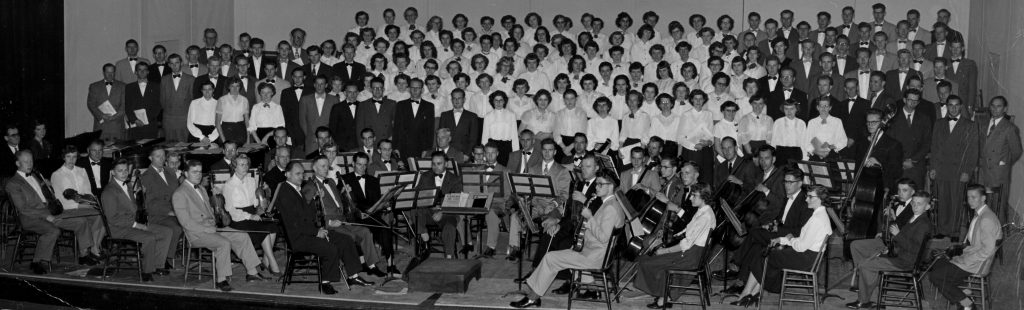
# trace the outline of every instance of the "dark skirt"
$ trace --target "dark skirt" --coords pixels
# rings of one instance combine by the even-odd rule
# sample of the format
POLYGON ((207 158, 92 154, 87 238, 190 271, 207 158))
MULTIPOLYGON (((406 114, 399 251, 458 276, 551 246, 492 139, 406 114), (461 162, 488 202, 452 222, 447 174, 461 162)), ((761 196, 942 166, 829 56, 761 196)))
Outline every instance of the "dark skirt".
POLYGON ((676 141, 665 140, 665 141, 662 147, 661 154, 661 158, 675 158, 679 157, 679 145, 676 141))
POLYGON ((223 133, 222 139, 226 142, 228 141, 235 142, 240 146, 244 145, 247 141, 246 137, 247 133, 246 127, 244 122, 222 122, 221 126, 223 133))
POLYGON ((698 151, 690 150, 684 147, 680 156, 685 161, 692 161, 696 163, 699 171, 698 181, 710 184, 713 173, 713 169, 715 161, 715 154, 712 146, 708 146, 698 151))
POLYGON ((265 239, 268 234, 274 233, 278 233, 280 229, 277 222, 273 221, 261 221, 246 220, 242 221, 232 221, 229 225, 229 227, 239 230, 248 231, 251 240, 256 248, 260 248, 261 242, 265 239))
MULTIPOLYGON (((206 125, 192 124, 199 129, 204 136, 207 136, 213 133, 216 129, 214 125, 206 125)), ((201 139, 195 137, 190 134, 187 140, 187 142, 197 142, 201 141, 201 139)), ((215 141, 210 141, 213 142, 215 141)))
MULTIPOLYGON (((676 252, 653 256, 644 256, 639 258, 638 270, 636 279, 634 282, 636 288, 652 296, 659 297, 664 297, 666 280, 666 270, 691 270, 696 268, 699 262, 705 248, 700 246, 693 246, 684 253, 676 252)), ((681 285, 690 283, 693 278, 686 278, 676 277, 673 282, 674 285, 681 285)), ((674 299, 680 295, 681 290, 669 291, 670 298, 674 299)))
POLYGON ((803 152, 802 148, 796 147, 780 146, 776 148, 776 154, 777 162, 786 165, 793 163, 793 162, 802 160, 803 152))
POLYGON ((507 163, 511 152, 512 152, 512 141, 503 140, 499 140, 489 139, 487 143, 492 144, 496 146, 498 151, 497 162, 500 163, 507 163))
POLYGON ((766 141, 762 140, 753 140, 748 142, 748 147, 749 145, 752 154, 746 154, 748 155, 752 155, 756 156, 759 149, 763 146, 768 144, 766 141))
POLYGON ((778 293, 781 289, 783 269, 787 269, 803 271, 810 271, 818 252, 812 251, 797 252, 789 247, 779 250, 773 250, 767 258, 767 270, 763 264, 755 264, 751 266, 751 271, 755 277, 760 277, 764 271, 764 283, 762 283, 763 288, 768 291, 774 293, 778 293))
POLYGON ((272 127, 260 127, 256 129, 256 134, 261 140, 266 134, 271 133, 276 129, 272 127))

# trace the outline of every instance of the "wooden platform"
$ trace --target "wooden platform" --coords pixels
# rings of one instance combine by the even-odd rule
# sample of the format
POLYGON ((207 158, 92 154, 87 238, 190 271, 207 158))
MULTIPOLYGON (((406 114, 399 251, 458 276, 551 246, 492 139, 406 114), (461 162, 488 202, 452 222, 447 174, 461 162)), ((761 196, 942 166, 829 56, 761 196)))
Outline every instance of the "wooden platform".
POLYGON ((467 291, 470 281, 481 279, 481 261, 469 259, 457 259, 445 260, 436 259, 432 260, 428 260, 411 271, 409 277, 409 291, 416 292, 464 293, 467 291))

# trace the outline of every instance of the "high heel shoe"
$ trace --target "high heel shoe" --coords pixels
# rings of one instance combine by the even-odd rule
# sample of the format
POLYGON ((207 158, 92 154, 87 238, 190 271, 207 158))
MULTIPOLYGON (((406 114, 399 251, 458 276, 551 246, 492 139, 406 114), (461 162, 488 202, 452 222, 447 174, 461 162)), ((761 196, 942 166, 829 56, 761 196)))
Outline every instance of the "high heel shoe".
POLYGON ((744 305, 744 307, 751 306, 755 306, 755 307, 759 304, 760 298, 760 293, 750 296, 750 301, 749 299, 748 304, 744 305))
POLYGON ((747 304, 750 300, 751 296, 750 295, 746 295, 735 301, 729 303, 730 305, 735 306, 742 306, 746 307, 747 304))

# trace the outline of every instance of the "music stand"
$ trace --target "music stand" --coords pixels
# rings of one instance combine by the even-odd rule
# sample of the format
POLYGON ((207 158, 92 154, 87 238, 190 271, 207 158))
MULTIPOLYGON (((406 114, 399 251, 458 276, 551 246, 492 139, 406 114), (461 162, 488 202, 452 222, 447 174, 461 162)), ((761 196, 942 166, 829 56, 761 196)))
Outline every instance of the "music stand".
MULTIPOLYGON (((843 173, 838 172, 838 166, 832 168, 828 162, 805 161, 796 161, 798 167, 805 172, 804 182, 811 185, 821 185, 833 191, 840 190, 842 186, 845 182, 842 177, 843 173)), ((845 234, 845 227, 842 221, 831 207, 826 207, 826 211, 840 236, 845 234)), ((829 275, 829 266, 827 258, 825 264, 825 279, 822 283, 824 290, 821 300, 823 301, 830 296, 842 300, 846 299, 838 295, 829 293, 828 279, 829 275)), ((829 240, 824 241, 829 243, 829 240)))
MULTIPOLYGON (((480 195, 489 195, 485 206, 489 213, 493 198, 504 198, 507 185, 503 172, 478 170, 467 170, 461 175, 463 183, 463 190, 471 195, 471 197, 480 197, 480 195)), ((463 217, 464 223, 464 231, 468 234, 471 232, 470 217, 475 217, 481 214, 462 214, 467 216, 463 217)), ((483 240, 483 228, 477 231, 477 240, 480 245, 477 253, 482 253, 484 249, 484 245, 480 242, 483 240)), ((488 226, 488 229, 497 229, 497 227, 492 228, 488 226)))
POLYGON ((616 172, 617 175, 618 170, 616 165, 611 156, 606 154, 595 154, 595 157, 599 166, 603 169, 610 169, 616 172))
MULTIPOLYGON (((543 175, 508 173, 508 177, 512 196, 517 197, 517 201, 519 205, 520 212, 523 216, 523 226, 532 232, 540 231, 532 221, 533 221, 528 203, 532 198, 537 197, 556 198, 552 181, 550 176, 543 175)), ((517 279, 521 279, 523 276, 522 264, 524 251, 520 250, 518 262, 518 275, 517 279)), ((520 246, 524 245, 528 246, 526 238, 527 234, 526 229, 521 229, 519 233, 520 242, 520 246)), ((518 291, 505 294, 522 293, 522 281, 517 281, 518 291)))
POLYGON ((337 166, 341 167, 340 171, 343 175, 354 171, 353 164, 354 166, 354 157, 357 152, 342 152, 337 154, 339 155, 335 159, 337 166))
MULTIPOLYGON (((408 164, 411 171, 421 172, 430 171, 432 164, 432 158, 422 158, 408 157, 408 164)), ((458 162, 451 158, 448 158, 446 164, 446 169, 451 171, 457 175, 461 175, 461 170, 459 166, 458 162)))

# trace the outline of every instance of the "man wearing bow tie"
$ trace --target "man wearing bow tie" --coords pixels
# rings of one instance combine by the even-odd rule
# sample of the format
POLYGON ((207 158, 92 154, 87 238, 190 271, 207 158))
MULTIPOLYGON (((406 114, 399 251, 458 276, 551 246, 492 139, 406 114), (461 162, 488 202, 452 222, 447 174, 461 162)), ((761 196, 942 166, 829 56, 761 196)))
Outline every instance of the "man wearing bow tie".
POLYGON ((527 129, 520 132, 519 136, 520 150, 510 153, 508 161, 505 165, 511 173, 526 173, 527 169, 539 162, 540 162, 542 155, 538 148, 534 148, 535 144, 535 141, 533 132, 527 129))
POLYGON ((151 83, 158 84, 161 82, 162 76, 170 75, 172 70, 168 67, 167 60, 168 62, 166 48, 162 45, 156 45, 152 50, 154 59, 154 63, 149 66, 149 74, 147 78, 151 83))
POLYGON ((137 63, 151 63, 151 61, 145 58, 138 56, 139 49, 139 45, 137 41, 133 39, 128 39, 125 44, 125 50, 127 54, 127 57, 117 61, 115 64, 116 68, 116 72, 115 79, 124 83, 131 83, 136 82, 138 78, 135 71, 137 63))
POLYGON ((393 123, 395 112, 395 102, 384 97, 384 89, 385 81, 380 78, 373 78, 370 85, 371 98, 360 103, 356 110, 356 117, 355 121, 357 129, 366 128, 372 128, 378 139, 392 139, 393 129, 393 123))
POLYGON ((220 66, 222 61, 218 55, 207 59, 207 65, 206 74, 200 76, 195 78, 192 87, 192 99, 203 98, 202 89, 202 85, 207 81, 214 85, 214 90, 212 98, 220 98, 225 92, 227 81, 227 77, 221 75, 220 66))
MULTIPOLYGON (((379 180, 375 176, 368 174, 368 169, 370 157, 365 154, 360 152, 355 154, 353 158, 353 170, 347 174, 343 175, 341 187, 347 187, 352 200, 361 211, 366 211, 374 205, 381 197, 379 180)), ((398 269, 394 265, 394 234, 386 228, 377 228, 370 228, 372 235, 380 246, 381 254, 387 263, 387 272, 398 273, 398 269)), ((358 218, 357 222, 370 225, 381 225, 381 222, 368 218, 358 218)), ((390 214, 386 214, 384 221, 391 221, 390 214)))
MULTIPOLYGON (((301 145, 299 151, 303 151, 305 147, 306 135, 314 135, 314 132, 305 132, 300 124, 300 112, 303 107, 299 104, 303 96, 311 94, 314 90, 311 84, 304 84, 305 78, 307 72, 302 68, 297 68, 290 73, 292 87, 285 89, 281 92, 281 104, 287 130, 288 134, 292 137, 293 144, 301 145)), ((300 154, 305 154, 309 152, 297 153, 300 154)))
POLYGON ((960 94, 961 85, 950 75, 949 64, 950 63, 949 59, 942 57, 934 59, 933 66, 933 75, 923 80, 922 98, 929 101, 936 102, 940 102, 938 93, 940 84, 944 83, 948 83, 950 88, 949 90, 951 94, 960 94))
MULTIPOLYGON (((484 176, 484 182, 494 182, 483 190, 486 193, 494 193, 494 196, 489 207, 490 212, 485 216, 487 228, 485 248, 481 256, 489 258, 494 256, 497 245, 500 232, 499 226, 503 219, 512 215, 509 211, 508 207, 512 204, 513 199, 505 199, 510 195, 511 191, 510 184, 506 181, 498 181, 499 178, 494 176, 484 176), (498 184, 502 184, 504 188, 499 188, 498 184), (499 196, 499 193, 504 193, 504 196, 499 196)), ((497 146, 493 144, 484 145, 483 165, 469 169, 488 172, 501 173, 501 180, 506 180, 505 176, 508 171, 505 166, 497 162, 499 151, 497 146)), ((518 241, 519 235, 509 233, 509 242, 510 245, 518 241)))
POLYGON ((887 93, 894 94, 902 93, 907 87, 910 81, 911 77, 917 77, 922 80, 924 79, 917 70, 913 69, 912 64, 913 64, 911 52, 907 49, 900 49, 897 55, 897 67, 886 72, 886 83, 885 88, 887 93))
POLYGON ((263 78, 255 83, 258 92, 259 85, 266 83, 273 85, 276 91, 273 96, 272 102, 280 103, 282 91, 291 87, 291 83, 287 79, 283 79, 278 72, 279 66, 278 62, 272 61, 262 61, 262 67, 256 69, 261 70, 263 78))
POLYGON ((934 180, 937 189, 936 194, 938 201, 937 233, 953 237, 960 236, 961 225, 967 225, 961 207, 964 197, 963 187, 971 181, 970 175, 977 167, 979 154, 978 133, 978 128, 974 121, 962 113, 965 107, 960 97, 952 94, 946 103, 947 113, 945 118, 936 120, 932 133, 929 178, 934 180))
POLYGON ((805 121, 810 120, 810 112, 807 95, 803 90, 798 89, 794 87, 795 79, 795 70, 789 67, 784 67, 780 72, 779 84, 774 91, 768 95, 767 106, 768 107, 767 114, 775 119, 783 117, 782 106, 785 101, 790 100, 796 101, 799 108, 797 117, 805 121))
POLYGON ((780 60, 773 55, 766 56, 765 67, 767 73, 765 76, 758 79, 758 90, 762 96, 766 96, 771 93, 777 88, 779 75, 779 69, 781 69, 780 60))
POLYGON ((873 20, 871 24, 872 29, 872 33, 882 32, 886 34, 888 38, 895 38, 895 25, 885 20, 886 12, 886 6, 881 3, 877 3, 872 6, 872 14, 873 20))
POLYGON ((854 21, 855 15, 855 9, 851 6, 845 6, 841 12, 842 24, 836 27, 838 34, 845 36, 849 38, 850 42, 856 42, 860 39, 857 37, 857 25, 854 21))
MULTIPOLYGON (((142 185, 145 191, 145 206, 148 217, 148 223, 162 226, 168 230, 168 242, 166 254, 166 261, 162 268, 169 269, 174 269, 170 262, 175 256, 178 241, 182 234, 182 229, 175 216, 171 197, 180 184, 176 175, 170 169, 166 169, 165 165, 166 151, 161 148, 153 148, 148 157, 152 165, 140 175, 142 185)), ((118 173, 118 168, 115 164, 115 178, 118 173)), ((163 262, 161 259, 155 262, 163 262)))
POLYGON ((112 168, 112 158, 103 157, 104 142, 100 140, 95 140, 87 147, 88 156, 84 158, 79 159, 76 165, 85 169, 89 179, 93 195, 100 198, 104 185, 109 182, 110 172, 112 168))
MULTIPOLYGON (((142 243, 141 250, 143 259, 140 263, 142 267, 142 282, 153 282, 153 275, 168 275, 172 265, 164 260, 169 256, 173 259, 181 229, 175 217, 168 217, 172 222, 161 221, 157 222, 151 220, 144 224, 137 221, 137 210, 140 206, 140 202, 136 200, 135 190, 129 181, 130 169, 128 159, 119 159, 114 165, 112 181, 106 186, 102 196, 102 209, 106 217, 111 237, 136 241, 142 243), (170 223, 176 226, 176 230, 166 227, 164 223, 170 223)), ((170 197, 170 188, 161 188, 159 194, 150 194, 153 190, 143 185, 147 192, 145 206, 150 209, 151 200, 167 200, 152 209, 160 208, 165 213, 170 212, 171 208, 170 197), (150 196, 158 196, 151 199, 150 196)), ((168 214, 163 214, 161 218, 166 218, 168 214)), ((154 171, 151 167, 147 172, 154 171)))
POLYGON ((920 12, 915 9, 909 9, 906 15, 906 20, 908 24, 908 34, 907 38, 912 41, 920 40, 926 44, 930 43, 932 37, 932 33, 924 28, 920 27, 920 12))
POLYGON ((340 149, 345 150, 356 149, 359 145, 359 132, 355 125, 355 120, 358 104, 357 97, 359 92, 358 85, 354 83, 344 83, 344 100, 334 105, 330 112, 329 122, 328 126, 330 129, 335 142, 338 144, 340 149))
POLYGON ((858 96, 857 93, 858 84, 857 79, 849 78, 844 80, 841 86, 844 88, 844 97, 833 106, 830 113, 843 121, 844 129, 847 134, 855 137, 865 130, 863 121, 858 121, 865 118, 865 113, 870 107, 870 102, 867 100, 858 96))
POLYGON ((409 99, 398 102, 396 108, 393 125, 395 132, 402 133, 394 136, 394 145, 400 154, 404 154, 408 155, 419 154, 431 147, 429 133, 433 130, 434 122, 434 103, 421 99, 423 92, 424 82, 418 78, 413 78, 409 84, 409 99))
POLYGON ((343 60, 335 64, 333 68, 334 73, 341 77, 343 82, 347 84, 350 83, 356 83, 361 82, 360 78, 366 74, 366 66, 363 64, 355 61, 356 53, 356 46, 347 43, 342 46, 342 52, 343 60))
POLYGON ((103 79, 90 84, 87 99, 87 106, 94 119, 93 130, 102 130, 101 138, 106 139, 122 139, 124 130, 124 100, 125 84, 115 79, 116 71, 116 66, 108 63, 102 66, 103 79), (110 108, 111 112, 105 109, 110 108))
POLYGON ((186 74, 191 76, 194 78, 207 74, 208 69, 206 65, 199 62, 199 57, 201 52, 199 47, 195 45, 192 45, 186 48, 185 62, 182 65, 182 71, 186 74))
POLYGON ((871 65, 872 51, 866 48, 856 48, 856 68, 845 73, 843 77, 857 79, 859 88, 857 93, 860 97, 865 98, 870 100, 869 93, 869 86, 871 75, 871 65))
POLYGON ((137 81, 130 83, 126 86, 125 101, 126 121, 128 125, 127 138, 131 140, 148 139, 153 139, 157 138, 158 132, 158 126, 155 118, 161 113, 161 109, 159 89, 159 84, 153 85, 148 81, 149 67, 148 63, 138 63, 136 67, 137 81))
POLYGON ((268 60, 264 53, 265 44, 263 40, 259 38, 253 38, 247 43, 250 50, 247 57, 250 66, 247 75, 254 77, 258 80, 261 80, 272 76, 267 75, 263 69, 268 60))
POLYGON ((926 49, 927 45, 921 40, 914 40, 911 45, 911 68, 919 72, 923 80, 933 76, 933 64, 931 60, 925 58, 926 49))
POLYGON ((948 33, 949 29, 947 24, 940 22, 936 22, 933 26, 933 39, 932 43, 928 45, 925 55, 926 59, 934 61, 937 57, 944 57, 948 58, 951 56, 949 52, 949 45, 947 39, 952 39, 952 36, 948 33))
POLYGON ((217 56, 218 46, 218 34, 216 30, 212 28, 205 28, 203 34, 203 39, 204 47, 201 48, 198 59, 201 64, 207 64, 210 57, 217 56))
MULTIPOLYGON (((192 88, 197 80, 188 74, 182 74, 182 64, 181 57, 177 54, 172 54, 169 58, 169 65, 171 74, 163 77, 160 88, 160 102, 163 112, 163 126, 166 138, 171 141, 186 141, 190 135, 187 128, 187 117, 192 98, 193 92, 192 88)), ((151 114, 150 118, 155 118, 156 114, 151 114)))
POLYGON ((417 30, 424 31, 425 28, 421 25, 417 24, 418 14, 418 10, 414 7, 409 7, 403 12, 403 17, 405 24, 401 26, 401 34, 400 39, 406 42, 411 42, 411 33, 417 30))
MULTIPOLYGON (((430 237, 427 227, 428 223, 440 226, 442 230, 442 240, 445 256, 450 259, 456 255, 456 240, 457 230, 456 226, 459 222, 459 217, 451 215, 445 215, 437 208, 431 208, 425 205, 411 211, 409 215, 414 219, 418 241, 423 242, 419 246, 416 256, 424 260, 430 253, 430 237)), ((436 201, 440 202, 446 194, 460 193, 464 190, 461 177, 457 176, 451 171, 447 170, 446 165, 448 158, 443 152, 437 151, 431 154, 431 169, 420 174, 417 179, 416 190, 436 189, 439 195, 436 201)))
POLYGON ((960 89, 957 93, 963 99, 965 112, 969 115, 978 107, 976 103, 978 88, 978 68, 977 64, 974 60, 966 58, 964 53, 965 43, 962 39, 949 40, 950 64, 947 68, 947 75, 960 85, 960 89))

